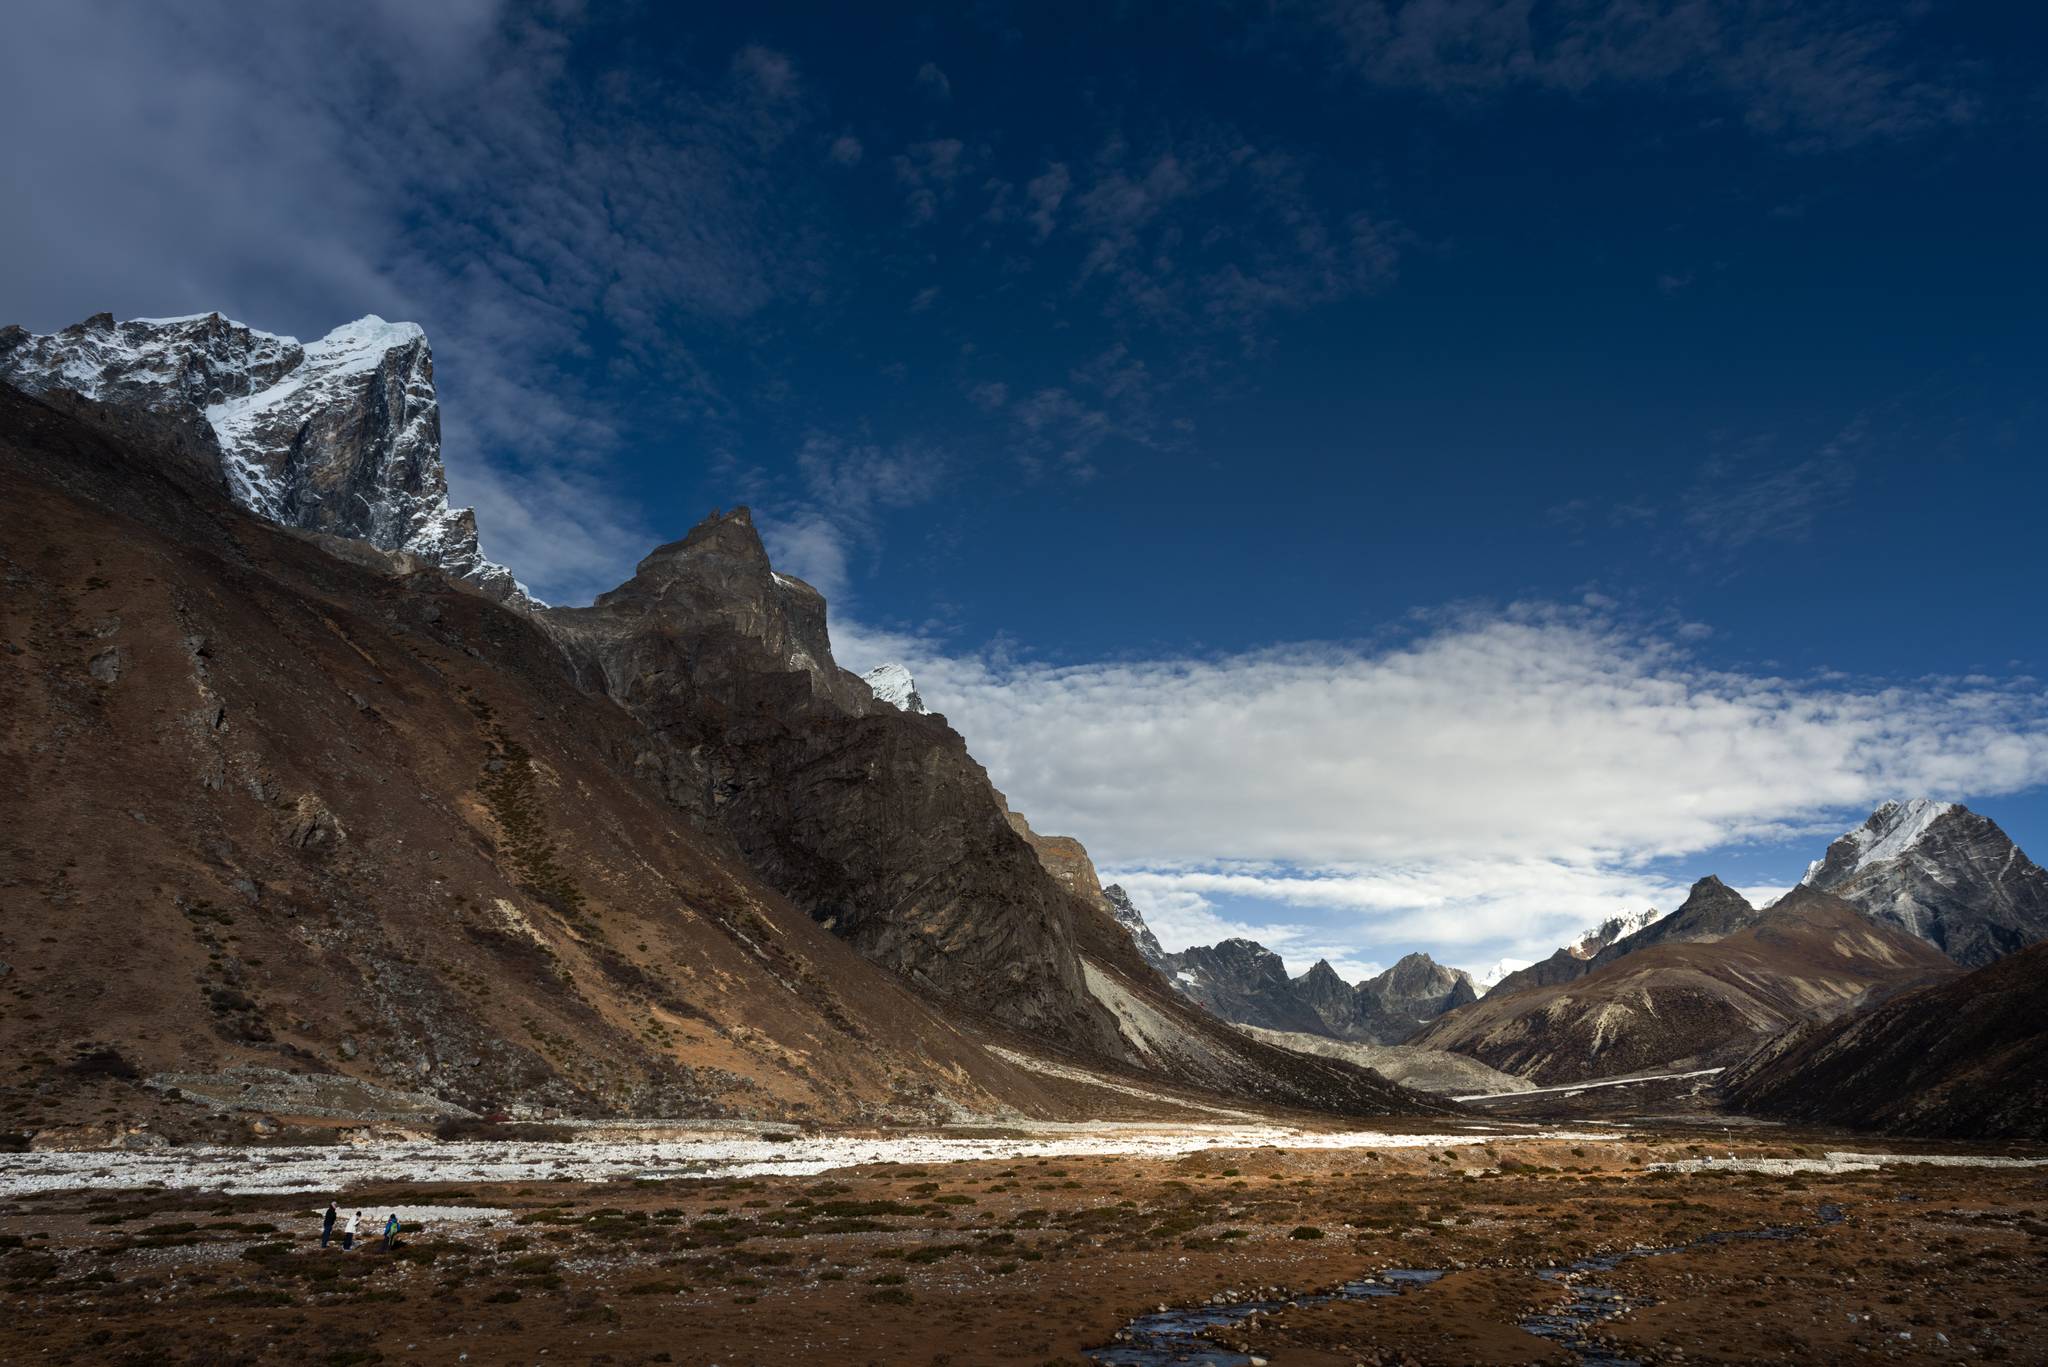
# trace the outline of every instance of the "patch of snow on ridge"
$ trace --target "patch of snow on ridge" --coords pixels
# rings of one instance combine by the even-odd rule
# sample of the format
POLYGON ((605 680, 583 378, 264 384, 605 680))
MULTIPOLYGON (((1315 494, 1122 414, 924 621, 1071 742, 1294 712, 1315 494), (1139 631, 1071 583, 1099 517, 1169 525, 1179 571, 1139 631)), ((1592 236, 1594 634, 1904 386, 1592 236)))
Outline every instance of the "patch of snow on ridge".
MULTIPOLYGON (((1933 823, 1955 809, 1955 804, 1916 797, 1905 802, 1887 801, 1862 825, 1846 833, 1842 838, 1852 843, 1856 851, 1855 862, 1846 874, 1853 874, 1872 865, 1898 858, 1916 845, 1933 823)), ((1811 862, 1801 882, 1812 883, 1826 863, 1825 858, 1811 862)))
POLYGON ((862 676, 878 699, 901 710, 915 714, 926 714, 928 710, 917 690, 915 680, 905 666, 892 662, 881 665, 862 676))

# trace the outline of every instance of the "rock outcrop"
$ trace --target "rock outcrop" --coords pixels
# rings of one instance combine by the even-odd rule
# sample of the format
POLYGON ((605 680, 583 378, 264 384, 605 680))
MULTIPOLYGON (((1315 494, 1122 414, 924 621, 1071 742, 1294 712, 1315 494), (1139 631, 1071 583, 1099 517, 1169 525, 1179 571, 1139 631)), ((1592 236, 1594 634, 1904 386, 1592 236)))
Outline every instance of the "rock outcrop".
POLYGON ((1721 1079, 1722 1099, 1731 1109, 1798 1123, 1870 1129, 1894 1134, 1959 1139, 2048 1139, 2048 943, 2020 950, 1973 972, 1827 1021, 1808 1023, 1773 1039, 1721 1079))
POLYGON ((615 700, 647 728, 652 746, 642 762, 657 770, 678 808, 727 832, 768 882, 869 958, 942 998, 1108 1057, 1123 1051, 1115 1022, 1087 990, 1074 946, 1074 901, 1042 868, 962 739, 940 720, 877 703, 868 684, 835 664, 826 632, 824 599, 809 585, 773 570, 746 508, 711 515, 682 540, 648 554, 632 579, 585 608, 548 608, 540 618, 562 644, 581 681, 615 700))
POLYGON ((1129 934, 1141 958, 1150 966, 1162 974, 1170 974, 1169 957, 1142 914, 1121 885, 1112 884, 1102 888, 1102 896, 1117 924, 1129 934))
POLYGON ((1862 825, 1838 838, 1808 870, 1802 884, 1836 894, 1874 919, 1929 941, 1964 966, 1978 967, 2048 937, 2048 873, 2026 856, 1992 820, 1957 804, 1920 799, 1881 805, 1862 825))
POLYGON ((362 541, 383 550, 406 553, 470 583, 502 602, 528 601, 509 571, 482 556, 473 511, 450 508, 440 450, 440 419, 430 346, 419 327, 369 316, 341 326, 312 344, 257 330, 214 314, 118 322, 104 312, 53 334, 34 335, 15 325, 0 330, 0 379, 32 394, 65 391, 117 410, 191 419, 192 430, 211 434, 211 450, 194 457, 202 467, 210 464, 239 505, 280 525, 362 541))

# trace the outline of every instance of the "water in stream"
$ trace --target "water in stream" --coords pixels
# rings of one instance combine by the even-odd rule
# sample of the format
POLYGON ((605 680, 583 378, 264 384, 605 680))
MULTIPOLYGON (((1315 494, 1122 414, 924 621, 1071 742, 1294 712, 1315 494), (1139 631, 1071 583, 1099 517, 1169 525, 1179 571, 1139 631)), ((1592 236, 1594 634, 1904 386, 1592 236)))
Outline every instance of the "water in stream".
MULTIPOLYGON (((1395 1296, 1439 1279, 1444 1272, 1433 1269, 1393 1269, 1313 1295, 1273 1299, 1250 1299, 1159 1310, 1130 1320, 1112 1345, 1090 1350, 1088 1356, 1103 1367, 1249 1367, 1251 1357, 1221 1347, 1205 1336, 1208 1331, 1290 1308, 1395 1296)), ((1614 1288, 1587 1281, 1588 1276, 1613 1271, 1626 1261, 1686 1252, 1735 1240, 1785 1240, 1801 1235, 1806 1226, 1772 1226, 1753 1230, 1716 1232, 1685 1244, 1631 1249, 1535 1270, 1536 1277, 1567 1285, 1573 1294, 1568 1302, 1520 1321, 1522 1329, 1564 1347, 1582 1367, 1639 1367, 1633 1359, 1609 1355, 1591 1339, 1596 1326, 1646 1302, 1630 1299, 1614 1288)), ((1823 1205, 1817 1214, 1820 1224, 1838 1223, 1844 1216, 1839 1206, 1823 1205)))

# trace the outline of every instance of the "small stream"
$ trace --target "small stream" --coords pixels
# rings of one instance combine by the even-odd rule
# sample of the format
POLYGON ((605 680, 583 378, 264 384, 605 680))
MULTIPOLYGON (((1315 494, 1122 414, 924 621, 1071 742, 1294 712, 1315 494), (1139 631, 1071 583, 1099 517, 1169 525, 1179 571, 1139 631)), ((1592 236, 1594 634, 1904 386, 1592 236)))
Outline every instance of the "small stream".
MULTIPOLYGON (((1148 1313, 1131 1320, 1109 1345, 1087 1351, 1090 1359, 1103 1367, 1249 1367, 1252 1358, 1219 1346, 1204 1335, 1208 1331, 1288 1309, 1395 1296, 1442 1278, 1442 1269, 1396 1269, 1343 1284, 1329 1292, 1293 1297, 1212 1302, 1148 1313)), ((1596 1326, 1649 1302, 1628 1297, 1612 1287, 1595 1284, 1586 1278, 1611 1272, 1629 1260, 1675 1254, 1739 1240, 1788 1240, 1804 1234, 1811 1226, 1772 1226, 1751 1230, 1716 1232, 1684 1244, 1636 1248, 1535 1270, 1536 1277, 1569 1286, 1572 1299, 1549 1311, 1520 1320, 1520 1327, 1567 1350, 1582 1367, 1639 1367, 1637 1360, 1609 1355, 1591 1340, 1596 1326)), ((1831 1225, 1844 1219, 1841 1207, 1830 1204, 1819 1207, 1818 1223, 1831 1225)))

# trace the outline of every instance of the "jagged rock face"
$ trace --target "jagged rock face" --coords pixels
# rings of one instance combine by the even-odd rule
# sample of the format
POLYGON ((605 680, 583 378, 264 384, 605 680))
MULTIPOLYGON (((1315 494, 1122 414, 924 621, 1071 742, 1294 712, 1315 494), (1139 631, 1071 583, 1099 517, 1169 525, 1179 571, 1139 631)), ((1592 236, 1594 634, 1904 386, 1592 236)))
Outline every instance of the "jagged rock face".
POLYGON ((1777 1036, 1721 1079, 1722 1100, 1732 1109, 1794 1122, 1845 1126, 1918 1136, 1969 1139, 2048 1139, 2048 944, 2022 949, 1974 972, 1827 1021, 1811 1023, 1777 1036))
POLYGON ((35 335, 15 326, 0 331, 0 378, 31 394, 64 390, 118 409, 199 415, 213 432, 220 476, 237 503, 268 520, 412 555, 511 603, 528 601, 509 572, 481 555, 473 511, 448 507, 431 349, 418 326, 363 317, 308 345, 211 315, 117 322, 103 313, 52 335, 35 335))
POLYGON ((1171 981, 1183 994, 1225 1021, 1270 1029, 1329 1033, 1323 1020, 1297 990, 1280 957, 1255 941, 1232 937, 1211 946, 1196 946, 1169 956, 1171 981))
POLYGON ((879 705, 863 680, 838 667, 831 654, 823 598, 807 584, 773 571, 746 508, 711 516, 681 541, 650 553, 631 580, 584 609, 546 609, 539 617, 560 639, 584 682, 607 693, 643 722, 656 742, 640 760, 683 810, 728 832, 768 882, 868 957, 940 997, 1106 1057, 1127 1056, 1116 1022, 1088 991, 1074 943, 1079 904, 1050 877, 1016 831, 986 774, 943 720, 879 705))
POLYGON ((1235 939, 1165 955, 1162 970, 1185 995, 1232 1024, 1310 1033, 1343 1040, 1376 1044, 1400 1044, 1438 1016, 1478 999, 1469 973, 1436 964, 1427 954, 1411 954, 1377 976, 1355 985, 1347 984, 1326 961, 1319 961, 1299 977, 1289 978, 1280 957, 1254 941, 1235 939))
POLYGON ((1102 896, 1117 923, 1129 933, 1139 954, 1147 964, 1162 973, 1169 973, 1168 956, 1143 916, 1121 885, 1112 884, 1102 888, 1102 896))
POLYGON ((1345 982, 1325 960, 1318 960, 1310 969, 1292 981, 1292 993, 1309 1008, 1323 1024, 1322 1033, 1338 1039, 1349 1037, 1356 1023, 1358 1008, 1357 989, 1345 982))
POLYGON ((632 579, 597 598, 590 608, 549 608, 544 619, 560 636, 590 648, 590 660, 601 670, 603 690, 623 700, 687 677, 691 691, 736 708, 755 701, 765 679, 788 680, 781 692, 801 701, 801 711, 823 715, 859 716, 876 710, 870 689, 832 659, 824 597, 808 584, 773 570, 746 507, 713 514, 681 540, 652 550, 639 564, 632 579))
POLYGON ((918 691, 914 678, 904 666, 898 663, 889 663, 880 666, 862 676, 878 700, 909 713, 926 714, 928 710, 918 691))
POLYGON ((1734 1063, 1772 1034, 1955 971, 1945 958, 1927 944, 1865 919, 1852 905, 1804 887, 1740 925, 1726 888, 1696 886, 1699 932, 1712 925, 1737 927, 1714 937, 1676 933, 1598 965, 1574 982, 1487 998, 1443 1018, 1408 1042, 1430 1048, 1449 1049, 1545 1084, 1564 1084, 1648 1071, 1734 1063))
POLYGON ((2048 937, 2048 874, 2016 847, 1995 822, 1956 804, 1917 800, 1885 803, 1861 826, 1836 840, 1808 870, 1802 884, 1835 893, 1877 920, 1933 943, 1960 964, 1977 967, 2048 937))
POLYGON ((1466 972, 1435 963, 1427 954, 1408 954, 1382 974, 1359 985, 1360 1016, 1369 1034, 1378 1036, 1374 1042, 1400 1043, 1443 1014, 1477 1000, 1478 993, 1466 972))

